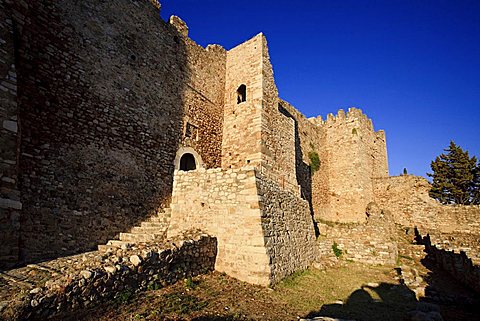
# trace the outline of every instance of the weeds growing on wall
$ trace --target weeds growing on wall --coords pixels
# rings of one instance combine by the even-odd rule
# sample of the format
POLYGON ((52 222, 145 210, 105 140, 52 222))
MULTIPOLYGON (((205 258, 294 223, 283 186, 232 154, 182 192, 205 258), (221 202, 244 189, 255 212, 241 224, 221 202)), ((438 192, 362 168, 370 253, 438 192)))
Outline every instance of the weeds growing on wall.
POLYGON ((342 255, 343 251, 339 248, 338 249, 338 245, 335 241, 332 246, 332 249, 336 257, 338 258, 342 255))
POLYGON ((316 151, 310 151, 308 155, 310 160, 310 165, 311 173, 314 173, 319 170, 321 162, 318 154, 316 151))

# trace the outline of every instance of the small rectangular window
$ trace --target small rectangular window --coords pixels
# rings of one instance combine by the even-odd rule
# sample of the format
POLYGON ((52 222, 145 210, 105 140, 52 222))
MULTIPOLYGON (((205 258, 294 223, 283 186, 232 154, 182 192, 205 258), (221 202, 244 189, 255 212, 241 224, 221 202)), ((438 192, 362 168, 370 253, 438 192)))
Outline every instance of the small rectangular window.
POLYGON ((187 137, 194 140, 198 140, 198 127, 188 122, 186 124, 185 131, 185 135, 186 139, 187 137))

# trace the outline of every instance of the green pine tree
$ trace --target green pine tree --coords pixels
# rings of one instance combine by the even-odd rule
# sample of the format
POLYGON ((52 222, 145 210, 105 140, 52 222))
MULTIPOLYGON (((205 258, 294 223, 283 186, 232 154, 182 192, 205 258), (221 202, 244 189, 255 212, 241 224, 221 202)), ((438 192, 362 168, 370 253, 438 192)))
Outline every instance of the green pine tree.
POLYGON ((430 191, 430 196, 438 200, 444 204, 479 204, 480 200, 479 194, 480 184, 480 167, 475 156, 470 157, 468 151, 464 151, 461 147, 456 145, 452 140, 449 146, 445 151, 447 153, 437 156, 435 160, 431 162, 431 168, 433 173, 427 173, 427 175, 433 178, 432 187, 430 191))

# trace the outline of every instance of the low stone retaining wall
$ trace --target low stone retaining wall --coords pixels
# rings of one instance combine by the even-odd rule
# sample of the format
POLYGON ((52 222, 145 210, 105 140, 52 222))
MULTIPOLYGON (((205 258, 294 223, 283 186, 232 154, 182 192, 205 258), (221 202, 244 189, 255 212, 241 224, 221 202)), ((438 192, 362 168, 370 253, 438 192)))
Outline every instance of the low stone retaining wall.
POLYGON ((329 222, 321 223, 316 223, 319 229, 320 235, 318 242, 321 257, 331 257, 334 253, 333 247, 337 247, 337 256, 340 256, 348 260, 369 264, 376 264, 380 265, 389 264, 395 264, 398 254, 397 242, 394 237, 396 233, 395 228, 390 212, 380 210, 376 204, 371 203, 367 209, 370 213, 366 223, 359 224, 355 223, 350 223, 346 224, 329 222))
MULTIPOLYGON (((37 283, 30 291, 16 291, 12 289, 8 292, 9 298, 0 298, 3 300, 8 299, 11 301, 2 301, 3 310, 0 314, 0 319, 10 320, 43 319, 60 313, 64 311, 84 308, 103 301, 123 298, 148 289, 156 289, 175 282, 181 279, 213 271, 217 250, 217 242, 216 238, 197 232, 184 233, 182 238, 173 239, 163 244, 143 244, 134 248, 120 250, 103 254, 95 252, 54 260, 37 265, 41 270, 50 272, 50 278, 42 285, 37 283)), ((28 268, 23 268, 26 273, 28 268)))
POLYGON ((480 293, 480 266, 473 263, 471 258, 469 258, 463 250, 456 254, 455 251, 438 248, 437 246, 431 243, 430 235, 422 236, 419 231, 415 228, 416 240, 419 244, 424 245, 428 255, 432 257, 436 262, 437 265, 452 275, 456 279, 468 287, 480 293))

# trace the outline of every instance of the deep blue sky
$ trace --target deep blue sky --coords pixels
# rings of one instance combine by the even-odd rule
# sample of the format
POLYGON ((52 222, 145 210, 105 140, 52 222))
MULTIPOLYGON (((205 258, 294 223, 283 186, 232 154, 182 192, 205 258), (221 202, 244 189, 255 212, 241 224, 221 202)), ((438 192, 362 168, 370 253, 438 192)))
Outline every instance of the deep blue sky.
POLYGON ((251 0, 238 1, 206 0, 163 0, 161 15, 165 21, 172 13, 179 16, 188 24, 190 37, 202 46, 212 43, 217 43, 229 49, 263 31, 267 38, 277 86, 281 97, 291 103, 308 117, 325 114, 354 106, 362 109, 374 122, 375 130, 384 129, 387 135, 390 175, 399 175, 405 166, 409 173, 424 176, 430 169, 430 162, 453 140, 473 155, 480 156, 480 0, 417 0, 413 1, 379 0, 299 0, 295 1, 251 0))

